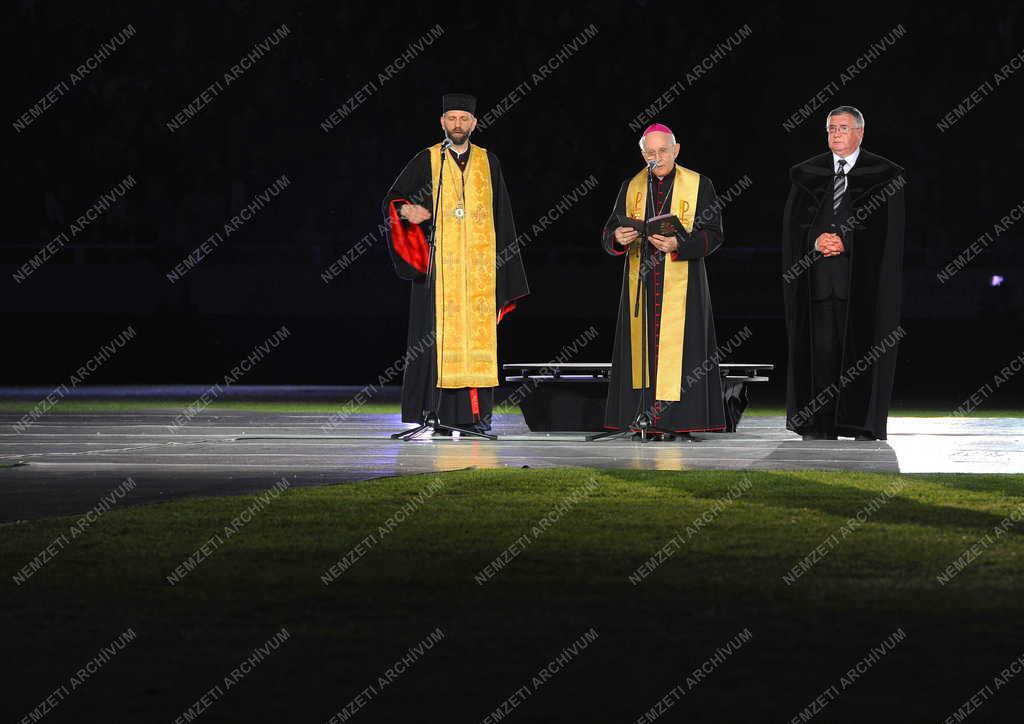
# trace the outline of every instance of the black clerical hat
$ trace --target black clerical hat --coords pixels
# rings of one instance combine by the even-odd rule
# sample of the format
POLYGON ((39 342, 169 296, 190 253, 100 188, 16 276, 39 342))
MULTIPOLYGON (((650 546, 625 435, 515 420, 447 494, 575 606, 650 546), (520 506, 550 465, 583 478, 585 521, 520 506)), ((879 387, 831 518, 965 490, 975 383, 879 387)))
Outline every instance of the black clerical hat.
POLYGON ((442 107, 442 114, 452 110, 463 110, 475 115, 477 101, 474 95, 451 93, 443 96, 442 107))

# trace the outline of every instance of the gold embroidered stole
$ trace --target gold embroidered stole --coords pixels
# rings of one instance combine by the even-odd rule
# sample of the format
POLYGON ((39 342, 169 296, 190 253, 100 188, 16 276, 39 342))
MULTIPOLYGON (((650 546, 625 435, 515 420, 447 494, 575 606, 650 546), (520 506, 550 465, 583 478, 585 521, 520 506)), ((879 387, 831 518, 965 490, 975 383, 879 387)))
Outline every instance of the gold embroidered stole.
MULTIPOLYGON (((438 386, 444 388, 497 387, 497 347, 495 286, 496 270, 496 237, 494 224, 491 176, 486 149, 474 145, 465 172, 461 172, 450 156, 445 161, 440 216, 433 210, 436 229, 435 319, 438 386), (456 208, 465 208, 461 218, 455 215, 456 208)), ((440 169, 440 143, 429 148, 433 184, 432 205, 435 199, 440 169)))
MULTIPOLYGON (((657 352, 656 400, 675 401, 680 400, 689 266, 688 261, 675 261, 666 253, 664 265, 665 269, 659 338, 657 352)), ((642 388, 642 364, 647 364, 647 356, 642 349, 641 318, 632 314, 632 302, 635 298, 640 264, 640 244, 648 241, 641 239, 630 245, 628 263, 630 332, 633 390, 642 388)), ((692 230, 700 178, 698 173, 676 165, 670 212, 678 217, 688 232, 692 230)), ((630 218, 643 220, 647 206, 648 172, 644 169, 632 178, 627 188, 626 211, 630 218)), ((650 385, 649 366, 647 380, 650 385)))

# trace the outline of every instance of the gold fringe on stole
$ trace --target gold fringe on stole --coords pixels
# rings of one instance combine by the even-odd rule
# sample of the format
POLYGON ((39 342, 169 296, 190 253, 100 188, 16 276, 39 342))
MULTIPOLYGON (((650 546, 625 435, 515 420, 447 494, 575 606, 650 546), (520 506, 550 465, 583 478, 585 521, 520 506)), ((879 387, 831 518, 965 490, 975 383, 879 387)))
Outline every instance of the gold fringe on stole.
MULTIPOLYGON (((689 262, 674 261, 666 255, 657 369, 655 400, 676 401, 680 400, 689 262)), ((640 243, 650 243, 642 239, 630 245, 628 261, 630 334, 633 390, 642 388, 642 364, 646 364, 646 355, 642 352, 641 318, 632 314, 640 262, 640 243)), ((672 194, 671 212, 678 217, 688 232, 692 230, 700 177, 698 173, 676 165, 672 194)), ((627 188, 626 213, 631 218, 643 221, 647 202, 647 170, 643 169, 631 179, 627 188)))
MULTIPOLYGON (((464 173, 460 174, 458 165, 450 158, 445 161, 445 177, 442 192, 441 217, 434 211, 436 253, 435 300, 435 316, 438 386, 444 388, 497 387, 496 274, 496 238, 493 210, 493 194, 488 157, 485 149, 474 145, 464 173), (461 219, 456 218, 454 211, 463 198, 461 175, 465 181, 465 216, 461 219)), ((436 194, 440 165, 440 143, 429 148, 433 183, 432 204, 436 194)))

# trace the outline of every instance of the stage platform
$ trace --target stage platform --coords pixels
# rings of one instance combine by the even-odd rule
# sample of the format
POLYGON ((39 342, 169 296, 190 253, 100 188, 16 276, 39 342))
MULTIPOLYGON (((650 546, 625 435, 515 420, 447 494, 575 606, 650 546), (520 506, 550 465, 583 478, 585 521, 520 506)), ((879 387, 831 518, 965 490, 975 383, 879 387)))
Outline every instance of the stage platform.
POLYGON ((494 441, 434 437, 405 443, 391 440, 388 434, 406 428, 395 414, 353 414, 332 425, 330 415, 220 410, 204 412, 174 432, 175 410, 100 413, 49 413, 20 433, 12 426, 23 416, 12 413, 0 413, 0 522, 83 512, 130 476, 136 485, 121 504, 156 502, 184 496, 237 494, 264 490, 284 476, 295 487, 359 481, 385 476, 433 472, 467 468, 582 466, 662 470, 724 469, 982 473, 1024 472, 1024 418, 891 417, 888 441, 858 442, 850 440, 804 442, 784 428, 783 417, 746 416, 736 433, 697 434, 696 441, 642 443, 619 439, 585 443, 583 433, 531 433, 519 414, 496 415, 494 429, 501 439, 494 441))

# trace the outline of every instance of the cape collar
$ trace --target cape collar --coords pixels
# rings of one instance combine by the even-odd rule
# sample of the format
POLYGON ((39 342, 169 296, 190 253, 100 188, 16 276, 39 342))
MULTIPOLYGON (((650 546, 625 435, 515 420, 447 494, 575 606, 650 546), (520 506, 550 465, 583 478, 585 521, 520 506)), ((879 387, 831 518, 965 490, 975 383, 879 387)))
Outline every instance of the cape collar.
MULTIPOLYGON (((855 166, 847 175, 849 182, 848 193, 854 203, 880 185, 896 177, 903 169, 890 161, 861 147, 860 155, 855 166)), ((816 198, 831 190, 830 180, 834 174, 833 155, 830 150, 805 161, 791 168, 791 180, 816 198)))
MULTIPOLYGON (((849 176, 868 176, 877 174, 890 175, 899 168, 890 161, 861 147, 857 162, 848 173, 849 176)), ((811 158, 792 168, 794 177, 804 175, 809 177, 820 176, 830 176, 834 174, 833 155, 831 150, 811 158)))

